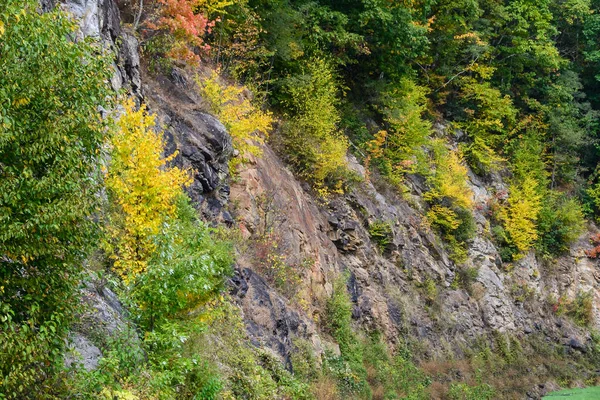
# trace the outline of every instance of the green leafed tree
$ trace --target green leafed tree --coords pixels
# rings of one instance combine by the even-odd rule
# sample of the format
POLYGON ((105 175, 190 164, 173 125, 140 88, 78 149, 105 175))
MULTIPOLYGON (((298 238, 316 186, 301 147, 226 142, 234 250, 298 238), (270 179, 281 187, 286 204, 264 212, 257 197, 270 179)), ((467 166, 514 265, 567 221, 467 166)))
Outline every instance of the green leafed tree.
POLYGON ((341 177, 346 169, 346 154, 348 146, 347 140, 338 129, 340 114, 336 107, 339 103, 338 92, 338 86, 334 69, 323 59, 314 59, 309 62, 302 75, 293 76, 287 79, 284 84, 284 90, 286 97, 283 102, 289 111, 288 117, 289 121, 283 129, 284 133, 283 143, 288 160, 293 165, 303 178, 309 180, 318 189, 324 189, 328 186, 336 190, 340 189, 342 181, 341 177))
POLYGON ((64 344, 65 329, 70 316, 77 272, 94 233, 93 213, 99 196, 97 167, 107 122, 102 119, 98 107, 108 103, 109 60, 89 41, 73 41, 74 22, 59 11, 39 15, 37 2, 32 0, 5 0, 0 3, 0 392, 10 398, 29 398, 52 370, 52 366, 61 362, 60 351, 64 344))

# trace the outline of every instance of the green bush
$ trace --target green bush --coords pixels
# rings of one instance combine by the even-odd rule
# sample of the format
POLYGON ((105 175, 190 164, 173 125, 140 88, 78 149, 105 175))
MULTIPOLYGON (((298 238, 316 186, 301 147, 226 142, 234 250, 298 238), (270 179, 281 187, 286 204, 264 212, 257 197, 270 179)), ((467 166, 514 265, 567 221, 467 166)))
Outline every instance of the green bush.
POLYGON ((495 352, 498 355, 503 359, 505 363, 509 365, 522 364, 525 360, 523 350, 521 344, 517 338, 511 335, 497 331, 493 332, 495 352))
POLYGON ((282 101, 288 120, 283 124, 282 131, 283 151, 289 161, 296 169, 302 178, 310 182, 325 193, 329 190, 341 191, 344 183, 343 178, 347 171, 346 154, 348 147, 348 142, 346 138, 337 128, 340 121, 338 90, 338 85, 334 71, 327 61, 320 59, 311 59, 304 67, 302 74, 291 76, 284 80, 283 85, 284 97, 282 101))
POLYGON ((334 290, 332 296, 327 300, 324 324, 326 329, 333 337, 339 345, 341 357, 327 356, 327 368, 336 378, 340 385, 340 389, 345 393, 364 393, 369 391, 366 381, 366 372, 364 368, 362 348, 359 340, 352 327, 352 303, 346 287, 346 279, 344 276, 337 279, 334 283, 334 290))
POLYGON ((197 218, 195 209, 191 205, 186 195, 181 197, 178 204, 178 218, 168 224, 156 239, 157 249, 154 256, 150 261, 146 272, 138 275, 136 279, 127 289, 127 300, 131 305, 131 311, 136 321, 143 329, 151 331, 162 323, 185 313, 212 299, 223 287, 225 278, 230 274, 233 261, 230 243, 215 239, 215 233, 197 218))
POLYGON ((501 225, 495 225, 492 229, 492 234, 495 241, 498 247, 500 257, 503 262, 511 262, 517 255, 519 251, 515 245, 511 243, 505 230, 501 225))
POLYGON ((593 319, 593 295, 591 291, 589 292, 578 292, 575 299, 567 305, 567 314, 572 317, 577 324, 581 326, 589 326, 593 319))
POLYGON ((206 360, 202 354, 194 349, 194 354, 187 353, 191 350, 186 339, 205 327, 201 324, 191 321, 186 324, 172 323, 164 324, 157 330, 147 333, 142 340, 132 339, 136 333, 127 330, 108 341, 107 345, 102 347, 103 354, 96 369, 89 371, 80 366, 76 366, 67 372, 67 382, 63 395, 77 393, 78 397, 85 399, 111 398, 124 399, 167 398, 190 399, 217 399, 223 388, 223 380, 216 366, 206 360))
POLYGON ((476 227, 474 218, 470 210, 460 207, 446 207, 438 205, 433 205, 427 214, 428 219, 432 226, 439 232, 446 243, 446 246, 450 254, 450 258, 457 263, 462 263, 467 259, 466 242, 475 236, 476 227))
POLYGON ((110 60, 89 40, 71 41, 76 26, 70 18, 60 11, 41 14, 37 12, 39 5, 35 0, 5 0, 0 7, 0 384, 4 396, 11 398, 43 397, 44 383, 61 364, 64 339, 76 302, 73 298, 83 260, 95 238, 95 225, 91 217, 97 206, 100 177, 98 165, 108 121, 101 118, 98 107, 110 108, 109 89, 106 84, 110 76, 110 60))
POLYGON ((395 355, 391 354, 390 350, 382 340, 381 335, 375 333, 364 342, 364 355, 365 365, 371 370, 369 382, 374 392, 383 393, 383 398, 387 399, 404 398, 417 400, 420 399, 429 399, 429 395, 426 390, 430 383, 430 378, 412 362, 407 349, 401 343, 395 355))
POLYGON ((351 326, 353 305, 346 287, 346 281, 345 277, 340 277, 334 282, 333 295, 327 300, 324 324, 326 329, 339 344, 340 350, 345 357, 351 359, 357 364, 362 363, 361 358, 358 352, 358 342, 351 326))
POLYGON ((425 297, 426 303, 429 305, 433 305, 437 300, 439 294, 437 285, 433 279, 429 277, 427 277, 421 286, 425 297))
POLYGON ((431 123, 422 117, 426 110, 427 98, 426 100, 427 90, 423 87, 419 86, 411 79, 403 78, 395 85, 390 85, 380 95, 380 111, 383 116, 386 129, 384 142, 379 144, 381 150, 374 154, 374 148, 369 149, 374 157, 375 163, 383 174, 395 185, 400 185, 406 173, 428 170, 424 149, 428 143, 431 132, 431 123))
POLYGON ((375 243, 381 252, 387 251, 392 243, 393 239, 393 230, 391 225, 389 222, 381 221, 375 221, 369 225, 369 234, 371 238, 375 243))
MULTIPOLYGON (((426 389, 430 382, 430 378, 412 362, 407 348, 400 346, 394 356, 378 333, 373 333, 366 338, 360 338, 353 330, 351 325, 352 305, 346 286, 345 279, 341 278, 335 281, 333 294, 327 304, 326 310, 325 327, 339 344, 341 355, 337 357, 330 353, 326 353, 322 370, 323 374, 333 376, 337 382, 340 392, 345 394, 368 399, 383 390, 386 398, 428 399, 426 389)), ((431 296, 437 296, 437 289, 433 281, 429 280, 434 289, 424 289, 436 292, 431 296)))
POLYGON ((297 339, 293 341, 294 347, 294 351, 290 354, 293 374, 299 378, 306 381, 313 381, 317 379, 319 374, 319 365, 316 357, 314 353, 312 345, 309 341, 301 339, 297 339))
POLYGON ((472 76, 464 76, 459 80, 460 90, 460 102, 464 108, 463 121, 457 122, 457 126, 465 131, 470 141, 464 146, 467 158, 474 170, 480 173, 486 173, 498 169, 503 160, 498 154, 502 149, 506 136, 516 121, 517 110, 514 106, 511 98, 492 86, 491 82, 484 80, 489 78, 493 70, 483 66, 479 68, 474 64, 471 71, 483 78, 478 79, 472 76))
POLYGON ((538 228, 539 236, 537 244, 537 248, 540 253, 545 255, 556 256, 568 250, 571 244, 575 242, 585 230, 585 222, 582 207, 576 199, 570 198, 553 193, 549 193, 544 199, 543 205, 538 216, 538 228))

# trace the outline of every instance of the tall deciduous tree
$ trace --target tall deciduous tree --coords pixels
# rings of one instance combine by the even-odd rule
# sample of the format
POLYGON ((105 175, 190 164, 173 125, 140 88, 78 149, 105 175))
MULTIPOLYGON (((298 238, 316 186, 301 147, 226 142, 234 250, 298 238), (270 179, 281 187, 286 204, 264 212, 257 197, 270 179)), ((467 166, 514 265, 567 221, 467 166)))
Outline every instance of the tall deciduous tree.
POLYGON ((72 306, 71 298, 80 264, 94 234, 94 224, 91 218, 96 206, 99 178, 97 167, 107 123, 101 117, 98 107, 108 103, 109 61, 88 41, 71 41, 75 26, 69 18, 58 11, 40 15, 35 0, 4 0, 0 5, 0 390, 9 397, 24 398, 30 395, 56 362, 63 362, 59 355, 72 306))

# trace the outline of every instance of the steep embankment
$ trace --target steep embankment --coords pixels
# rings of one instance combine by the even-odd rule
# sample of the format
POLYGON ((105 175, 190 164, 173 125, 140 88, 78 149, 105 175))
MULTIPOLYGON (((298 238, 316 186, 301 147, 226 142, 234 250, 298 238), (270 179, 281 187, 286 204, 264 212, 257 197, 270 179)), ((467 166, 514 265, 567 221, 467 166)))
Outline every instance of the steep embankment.
MULTIPOLYGON (((340 276, 347 274, 347 286, 352 298, 352 317, 358 331, 380 332, 392 348, 408 346, 425 371, 442 386, 453 380, 475 382, 483 378, 477 367, 487 370, 497 363, 482 380, 494 383, 502 395, 536 398, 554 385, 546 382, 560 379, 582 382, 595 377, 586 360, 596 346, 588 328, 581 328, 560 312, 561 303, 576 301, 584 293, 591 293, 593 318, 590 329, 600 325, 597 262, 584 256, 589 232, 563 256, 556 260, 539 260, 533 252, 511 264, 503 263, 492 241, 488 216, 489 208, 507 190, 500 176, 485 180, 470 172, 470 186, 474 194, 477 236, 468 243, 468 259, 461 267, 452 262, 443 244, 424 220, 423 180, 417 175, 408 177, 410 192, 402 198, 377 177, 367 180, 363 167, 350 155, 350 167, 363 179, 348 192, 325 200, 316 197, 309 187, 296 179, 269 145, 261 145, 262 154, 239 168, 237 176, 229 176, 227 162, 233 155, 231 139, 220 122, 208 114, 191 75, 176 67, 170 76, 153 76, 143 72, 136 38, 120 25, 118 8, 112 0, 92 1, 67 1, 65 7, 81 19, 81 34, 102 37, 107 47, 118 55, 112 86, 117 90, 124 88, 151 106, 164 127, 169 152, 179 151, 175 164, 195 169, 194 181, 188 192, 209 222, 239 227, 237 270, 230 283, 231 293, 243 312, 244 324, 254 344, 273 349, 289 366, 299 339, 308 341, 319 356, 327 349, 340 350, 323 325, 328 301, 340 276), (524 367, 520 358, 530 359, 530 367, 524 367)), ((112 316, 119 303, 99 301, 98 313, 112 316)), ((99 355, 96 349, 86 350, 85 338, 74 340, 83 354, 93 353, 90 366, 99 355)), ((437 126, 438 135, 452 135, 441 125, 437 126)), ((99 296, 94 288, 88 289, 90 296, 99 296)), ((99 295, 110 298, 109 291, 99 295)))
MULTIPOLYGON (((361 329, 381 332, 390 346, 409 344, 418 359, 444 382, 452 373, 465 374, 475 382, 473 367, 447 364, 448 359, 472 359, 476 353, 490 348, 500 353, 514 351, 541 364, 525 372, 498 373, 495 384, 513 395, 527 391, 534 397, 546 391, 545 384, 561 375, 541 363, 545 356, 550 364, 564 358, 581 359, 596 346, 587 328, 580 328, 558 310, 559 302, 568 303, 585 293, 592 293, 593 326, 597 326, 597 263, 584 255, 590 233, 586 233, 567 255, 551 261, 538 260, 533 252, 515 263, 503 263, 491 237, 488 218, 490 207, 507 189, 499 175, 487 181, 470 172, 470 186, 474 194, 477 235, 469 244, 467 262, 459 266, 452 262, 441 241, 428 226, 423 216, 423 182, 419 176, 410 176, 411 193, 403 198, 379 179, 365 180, 365 171, 353 156, 349 159, 352 169, 364 179, 347 193, 325 200, 314 197, 309 187, 299 182, 269 146, 262 145, 262 154, 240 168, 233 179, 227 175, 225 161, 231 153, 224 136, 214 136, 218 129, 196 123, 197 117, 210 118, 201 113, 202 100, 196 97, 194 81, 183 71, 176 70, 172 77, 160 77, 146 85, 146 98, 163 117, 173 147, 180 150, 182 165, 191 165, 199 171, 191 197, 201 204, 207 219, 239 227, 237 272, 231 283, 232 291, 243 312, 246 327, 255 345, 270 347, 289 363, 296 348, 293 341, 300 338, 309 341, 318 354, 337 345, 323 329, 327 301, 332 294, 336 279, 346 274, 353 304, 352 318, 361 329), (551 346, 548 355, 537 354, 544 345, 551 346), (512 344, 513 350, 502 349, 502 343, 512 344), (517 342, 525 348, 514 350, 517 342)), ((582 382, 594 376, 592 371, 567 361, 562 372, 582 382)), ((440 134, 448 134, 439 125, 440 134)))

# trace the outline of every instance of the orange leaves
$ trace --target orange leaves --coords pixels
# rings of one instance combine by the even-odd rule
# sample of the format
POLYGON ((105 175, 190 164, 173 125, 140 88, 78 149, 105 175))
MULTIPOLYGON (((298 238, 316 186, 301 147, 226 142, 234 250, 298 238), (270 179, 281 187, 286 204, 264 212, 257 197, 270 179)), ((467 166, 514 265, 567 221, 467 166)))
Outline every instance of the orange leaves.
POLYGON ((594 248, 585 251, 586 256, 594 259, 599 257, 600 255, 600 233, 593 235, 590 239, 591 242, 594 246, 594 248))
POLYGON ((197 11, 197 1, 193 0, 158 0, 159 6, 159 15, 157 19, 147 24, 149 28, 167 32, 173 37, 173 42, 168 52, 169 57, 181 60, 192 64, 196 64, 201 60, 196 51, 205 51, 209 50, 210 46, 204 42, 203 38, 206 33, 210 33, 214 23, 201 13, 197 11))

